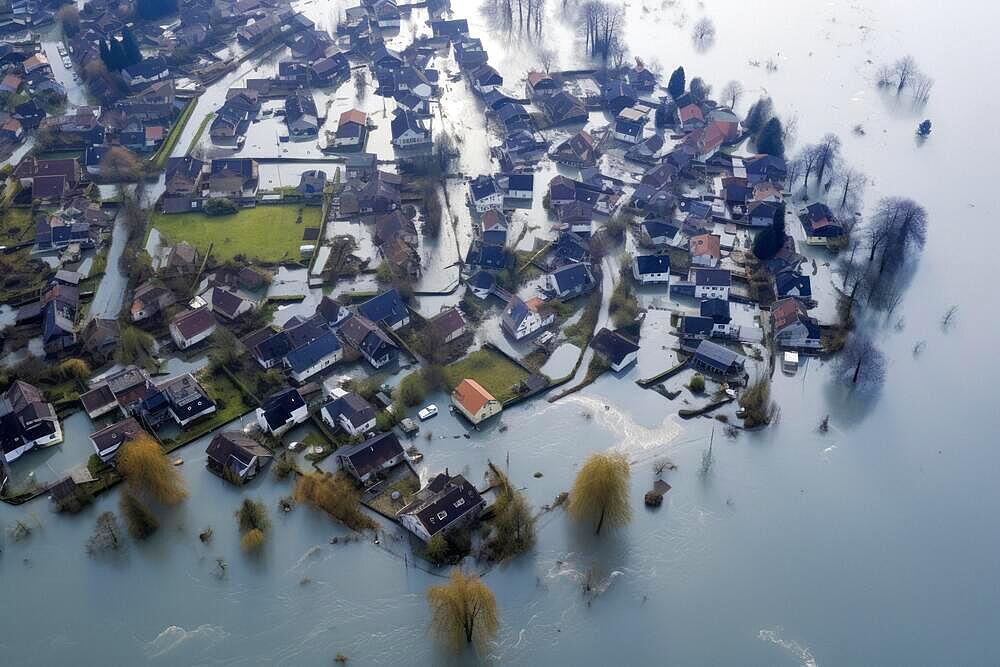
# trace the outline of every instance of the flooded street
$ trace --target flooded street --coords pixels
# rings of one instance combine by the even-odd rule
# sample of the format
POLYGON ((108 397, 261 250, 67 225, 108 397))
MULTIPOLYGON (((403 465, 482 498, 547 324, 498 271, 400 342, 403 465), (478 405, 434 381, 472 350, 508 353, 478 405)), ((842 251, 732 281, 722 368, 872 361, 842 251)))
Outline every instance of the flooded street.
MULTIPOLYGON (((663 67, 664 79, 678 64, 718 88, 736 78, 746 87, 740 113, 765 90, 784 119, 798 119, 791 153, 831 131, 841 136, 845 160, 869 175, 868 204, 888 195, 913 197, 928 210, 927 248, 893 317, 875 314, 865 322, 888 359, 887 381, 875 395, 855 395, 830 380, 831 363, 812 358, 793 375, 775 374, 772 392, 781 409, 777 425, 729 438, 714 418, 680 419, 676 411, 696 403, 686 390, 673 400, 634 383, 674 365, 668 310, 651 310, 644 322, 638 364, 553 404, 541 399, 519 404, 466 438, 467 426, 446 410, 447 395, 430 395, 442 414, 420 425, 421 478, 448 468, 479 482, 489 461, 505 468, 538 510, 568 489, 587 454, 615 448, 632 462, 632 523, 598 539, 557 510, 541 514, 535 551, 484 574, 501 610, 500 635, 483 661, 496 664, 985 665, 1000 663, 997 644, 1000 534, 996 529, 999 419, 988 382, 1000 372, 1000 357, 992 349, 997 321, 986 256, 953 239, 992 238, 1000 193, 968 184, 968 174, 989 172, 997 142, 989 123, 1000 113, 1000 96, 990 89, 970 100, 967 86, 991 80, 1000 50, 992 33, 999 10, 988 4, 963 5, 942 40, 936 4, 795 3, 703 5, 692 0, 664 3, 629 1, 627 27, 629 51, 663 67), (875 69, 908 53, 937 81, 929 102, 921 109, 875 87, 875 69), (663 456, 678 466, 664 477, 673 486, 660 509, 649 511, 641 503, 663 456), (704 14, 714 21, 718 34, 708 50, 695 50, 690 26, 704 14), (934 120, 932 137, 920 145, 913 131, 923 117, 934 120), (960 308, 952 326, 942 327, 942 317, 952 304, 960 308), (702 460, 711 442, 713 461, 705 472, 702 460), (829 432, 816 428, 829 414, 829 432)), ((148 543, 133 542, 118 560, 92 559, 82 548, 100 512, 118 509, 118 491, 106 494, 78 516, 55 515, 43 498, 19 508, 0 503, 0 526, 23 520, 33 531, 25 541, 3 539, 0 572, 10 607, 0 637, 5 664, 327 665, 341 652, 355 665, 477 664, 477 656, 443 654, 429 636, 425 592, 444 572, 415 568, 404 538, 387 521, 378 546, 367 537, 344 544, 349 531, 304 506, 282 515, 276 504, 292 487, 268 474, 236 489, 204 469, 209 434, 178 451, 191 497, 176 509, 157 509, 162 529, 148 543), (248 495, 265 501, 274 525, 260 558, 242 554, 234 512, 248 495), (206 526, 214 530, 208 544, 197 537, 206 526)), ((473 2, 452 1, 456 16, 467 18, 512 92, 522 90, 525 70, 538 65, 537 48, 491 32, 473 2)), ((484 142, 462 154, 461 169, 469 175, 489 168, 482 115, 459 81, 446 91, 446 122, 465 123, 466 142, 484 142)), ((89 419, 80 412, 64 422, 65 443, 30 454, 60 472, 89 450, 89 419)), ((560 69, 583 69, 582 50, 551 2, 545 37, 560 69)), ((174 153, 183 155, 204 115, 218 107, 228 86, 253 68, 249 64, 203 95, 174 153)), ((450 229, 424 259, 437 268, 422 282, 429 290, 448 287, 450 229)), ((448 182, 461 252, 472 236, 463 183, 448 182)), ((122 277, 103 280, 91 311, 110 316, 121 306, 122 277)), ((300 294, 307 270, 279 271, 274 294, 300 294)), ((514 216, 546 237, 552 233, 536 198, 535 208, 514 216)), ((316 1, 297 4, 322 25, 342 3, 316 1)), ((313 309, 319 294, 313 290, 304 301, 278 310, 276 324, 313 309)), ((553 375, 570 366, 578 350, 566 348, 551 358, 553 375)), ((420 311, 434 314, 445 297, 421 297, 420 311)), ((337 284, 336 291, 372 288, 364 282, 337 284)), ((364 247, 371 230, 348 230, 364 247)), ((111 247, 124 242, 119 226, 111 247)), ((336 99, 331 115, 349 102, 336 99)))

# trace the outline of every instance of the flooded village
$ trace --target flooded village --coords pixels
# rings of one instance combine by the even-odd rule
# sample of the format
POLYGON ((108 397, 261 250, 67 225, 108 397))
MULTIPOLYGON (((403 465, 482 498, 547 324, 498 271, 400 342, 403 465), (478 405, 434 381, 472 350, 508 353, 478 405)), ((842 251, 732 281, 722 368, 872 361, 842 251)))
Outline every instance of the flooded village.
MULTIPOLYGON (((286 664, 492 662, 654 660, 665 652, 681 662, 819 663, 911 654, 897 643, 880 655, 874 636, 851 654, 839 632, 822 638, 822 606, 781 610, 783 572, 802 585, 811 563, 851 563, 848 544, 811 528, 835 512, 838 483, 858 495, 853 511, 873 501, 850 471, 866 466, 854 442, 894 441, 904 412, 925 401, 908 391, 937 359, 934 346, 959 345, 966 295, 947 288, 918 308, 925 269, 940 277, 949 263, 931 241, 947 210, 914 175, 896 178, 901 162, 934 158, 944 110, 930 111, 937 54, 875 42, 869 10, 828 8, 817 39, 833 52, 855 39, 865 75, 845 69, 825 91, 831 100, 865 100, 840 115, 791 95, 813 50, 801 45, 734 53, 725 42, 747 14, 679 2, 239 0, 90 0, 76 4, 30 3, 0 7, 0 151, 5 156, 0 209, 0 501, 4 538, 0 564, 24 621, 45 614, 58 590, 72 591, 71 612, 57 614, 54 643, 39 654, 14 648, 19 664, 64 660, 89 645, 103 661, 192 664, 220 658, 286 664), (632 647, 648 613, 671 619, 670 646, 632 647), (730 591, 737 598, 719 618, 730 637, 712 649, 712 631, 698 625, 730 591), (757 567, 776 591, 758 608, 743 588, 757 567), (87 636, 104 622, 135 639, 93 648, 87 636), (160 609, 140 621, 128 617, 148 603, 160 609), (882 435, 853 436, 877 422, 882 435)), ((834 577, 858 599, 872 572, 854 565, 834 577)), ((921 492, 912 469, 900 497, 921 492)), ((943 409, 942 428, 968 407, 943 409)))

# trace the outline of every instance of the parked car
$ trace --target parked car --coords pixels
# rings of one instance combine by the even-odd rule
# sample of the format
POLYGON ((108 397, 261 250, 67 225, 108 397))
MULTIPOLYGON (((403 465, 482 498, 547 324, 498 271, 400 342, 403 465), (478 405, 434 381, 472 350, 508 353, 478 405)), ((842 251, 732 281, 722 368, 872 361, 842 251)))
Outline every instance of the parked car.
POLYGON ((438 414, 438 409, 436 405, 430 404, 418 412, 418 416, 420 420, 424 421, 433 417, 438 414))

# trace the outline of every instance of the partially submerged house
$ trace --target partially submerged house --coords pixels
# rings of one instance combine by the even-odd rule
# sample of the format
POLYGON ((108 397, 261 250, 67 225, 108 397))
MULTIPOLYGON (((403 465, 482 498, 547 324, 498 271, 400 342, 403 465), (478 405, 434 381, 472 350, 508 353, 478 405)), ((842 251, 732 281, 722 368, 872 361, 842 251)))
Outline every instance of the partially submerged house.
POLYGON ((530 299, 526 302, 514 295, 503 312, 501 320, 501 328, 516 340, 521 340, 528 337, 553 323, 555 319, 555 314, 551 312, 543 315, 539 310, 543 302, 539 299, 530 299))
POLYGON ((438 534, 446 534, 461 527, 468 526, 478 518, 487 503, 472 484, 461 475, 450 476, 447 470, 430 479, 427 485, 415 494, 409 503, 398 512, 397 516, 403 526, 418 538, 425 542, 438 534))
POLYGON ((410 313, 397 289, 393 288, 383 292, 359 305, 358 312, 371 321, 386 327, 390 330, 395 331, 410 324, 410 313))
POLYGON ((822 341, 822 329, 816 320, 808 315, 805 307, 800 300, 792 297, 787 297, 778 300, 772 304, 770 316, 775 341, 783 348, 810 350, 821 350, 823 346, 822 341))
POLYGON ((379 327, 366 317, 359 315, 352 315, 343 321, 338 331, 338 335, 345 345, 355 350, 371 365, 377 369, 387 365, 398 358, 399 349, 379 327))
POLYGON ((52 405, 46 401, 41 391, 32 385, 20 380, 15 380, 6 391, 0 394, 0 449, 6 462, 12 462, 31 449, 53 445, 62 441, 63 435, 58 418, 52 405))
POLYGON ((476 425, 501 412, 502 404, 489 392, 473 379, 465 378, 456 386, 451 395, 452 405, 471 422, 476 425))
POLYGON ((692 365, 697 369, 710 374, 727 378, 741 374, 744 370, 745 360, 743 356, 723 346, 708 340, 702 340, 698 345, 692 358, 692 365))
POLYGON ((269 396, 256 411, 256 420, 263 432, 279 437, 294 426, 304 422, 308 417, 308 411, 307 404, 298 390, 293 388, 289 388, 269 396))
POLYGON ((613 371, 619 372, 626 368, 636 361, 640 347, 616 331, 603 328, 591 339, 591 346, 608 364, 613 371))
POLYGON ((570 299, 588 292, 597 285, 589 264, 579 262, 561 267, 546 275, 546 289, 552 293, 558 298, 564 300, 570 299))
POLYGON ((353 437, 369 432, 376 428, 376 412, 374 407, 366 400, 354 392, 343 392, 338 396, 336 396, 322 407, 320 414, 323 421, 334 431, 341 430, 353 437))
POLYGON ((356 479, 360 483, 366 486, 373 482, 384 472, 389 470, 405 460, 405 453, 395 433, 389 432, 378 434, 360 443, 338 449, 335 454, 339 468, 356 479))
POLYGON ((270 463, 273 457, 271 451, 252 438, 239 431, 225 431, 215 435, 206 450, 206 468, 226 480, 237 484, 241 484, 253 478, 270 463))
POLYGON ((799 215, 807 243, 811 245, 828 245, 843 238, 846 234, 846 230, 843 224, 839 222, 827 205, 822 203, 813 203, 801 210, 799 215))
POLYGON ((105 463, 109 463, 115 459, 121 447, 126 443, 134 440, 146 433, 139 421, 134 417, 129 417, 92 433, 89 437, 96 454, 105 463))
POLYGON ((217 322, 211 311, 206 306, 192 310, 189 310, 178 314, 173 318, 169 326, 170 336, 180 350, 187 349, 210 337, 216 329, 217 322))
POLYGON ((632 270, 634 279, 642 284, 660 284, 669 285, 670 279, 670 260, 669 255, 638 255, 633 258, 633 263, 632 270))

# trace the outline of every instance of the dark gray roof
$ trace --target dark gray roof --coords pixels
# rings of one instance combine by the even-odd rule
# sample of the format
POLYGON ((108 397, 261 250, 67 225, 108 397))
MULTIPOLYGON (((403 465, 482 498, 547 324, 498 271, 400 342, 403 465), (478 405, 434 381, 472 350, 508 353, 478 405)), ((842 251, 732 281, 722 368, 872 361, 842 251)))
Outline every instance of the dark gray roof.
POLYGON ((670 267, 670 260, 669 255, 644 255, 635 257, 636 264, 639 274, 643 275, 661 273, 669 273, 670 267))

